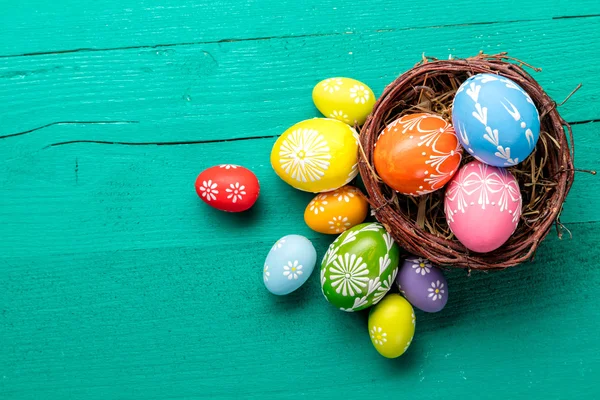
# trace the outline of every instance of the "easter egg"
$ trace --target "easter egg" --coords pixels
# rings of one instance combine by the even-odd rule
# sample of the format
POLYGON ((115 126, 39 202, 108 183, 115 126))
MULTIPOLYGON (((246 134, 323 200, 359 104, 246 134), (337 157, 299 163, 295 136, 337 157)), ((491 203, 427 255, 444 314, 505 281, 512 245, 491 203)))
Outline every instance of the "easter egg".
POLYGON ((209 168, 200 173, 197 178, 195 184, 195 188, 198 195, 204 202, 213 207, 220 210, 230 212, 239 212, 244 211, 252 207, 258 198, 260 188, 258 180, 253 172, 244 167, 230 164, 224 164, 209 168))
POLYGON ((478 161, 473 161, 463 166, 449 184, 446 190, 444 202, 444 210, 449 227, 459 241, 467 248, 475 252, 483 253, 492 251, 498 248, 508 240, 517 227, 521 213, 522 198, 517 180, 508 170, 487 165, 478 161))
POLYGON ((297 123, 284 132, 278 139, 274 145, 271 154, 271 164, 277 175, 287 183, 297 189, 314 193, 319 192, 334 190, 348 183, 357 175, 358 135, 353 128, 337 120, 331 119, 315 118, 297 123))
POLYGON ((374 165, 379 176, 388 186, 402 194, 416 196, 432 192, 441 188, 450 180, 459 167, 461 160, 461 148, 451 125, 439 116, 425 113, 405 115, 389 124, 381 133, 375 145, 373 157, 374 165))
POLYGON ((416 257, 409 257, 400 266, 396 279, 396 283, 400 291, 413 306, 423 311, 432 313, 441 311, 446 305, 448 298, 448 291, 447 282, 441 270, 435 266, 427 259, 416 257))
POLYGON ((351 312, 361 310, 379 302, 391 287, 396 275, 399 258, 399 247, 380 223, 364 223, 349 229, 343 233, 331 244, 322 261, 321 268, 321 286, 323 294, 330 303, 344 311, 351 312))
POLYGON ((276 295, 285 295, 294 291, 304 284, 310 276, 316 263, 317 254, 313 245, 307 238, 299 235, 287 235, 278 240, 273 246, 269 252, 266 258, 263 269, 263 281, 267 289, 272 293, 276 295))
POLYGON ((412 341, 414 334, 416 321, 414 311, 412 307, 407 300, 398 294, 394 293, 388 295, 370 310, 368 321, 368 328, 371 341, 376 350, 383 356, 387 358, 397 358, 406 352, 412 341))
POLYGON ((350 78, 338 77, 323 80, 314 87, 312 94, 313 101, 318 110, 325 116, 338 120, 351 125, 357 124, 362 125, 372 110, 376 100, 373 91, 365 84, 361 82, 350 78))
POLYGON ((531 97, 515 82, 499 75, 491 74, 478 74, 467 79, 459 88, 453 101, 452 120, 462 146, 471 154, 479 160, 489 165, 503 167, 516 165, 528 157, 534 149, 539 138, 540 126, 540 120, 538 111, 531 97))
POLYGON ((368 204, 364 196, 359 189, 348 185, 334 191, 318 194, 308 205, 305 210, 304 217, 306 224, 312 229, 317 232, 327 234, 338 234, 364 221, 367 215, 368 208, 368 204))

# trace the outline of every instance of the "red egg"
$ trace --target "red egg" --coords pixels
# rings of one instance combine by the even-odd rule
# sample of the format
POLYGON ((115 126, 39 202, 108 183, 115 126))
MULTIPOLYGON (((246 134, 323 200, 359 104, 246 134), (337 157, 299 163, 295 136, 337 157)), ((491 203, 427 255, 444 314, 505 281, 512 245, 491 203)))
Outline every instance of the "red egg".
POLYGON ((253 206, 257 199, 259 194, 260 188, 258 180, 253 172, 241 166, 225 164, 209 168, 200 173, 195 182, 195 188, 198 195, 204 202, 213 207, 220 210, 230 212, 239 212, 247 210, 253 206))

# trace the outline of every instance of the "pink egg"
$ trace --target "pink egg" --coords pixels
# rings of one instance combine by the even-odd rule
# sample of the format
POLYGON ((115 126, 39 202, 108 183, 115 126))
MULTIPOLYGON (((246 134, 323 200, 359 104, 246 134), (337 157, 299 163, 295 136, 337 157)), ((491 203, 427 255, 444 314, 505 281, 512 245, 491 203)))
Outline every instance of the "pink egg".
POLYGON ((450 228, 459 241, 467 248, 475 252, 483 253, 492 251, 503 245, 514 232, 518 224, 521 213, 522 198, 517 180, 508 170, 487 165, 478 161, 473 161, 463 166, 447 186, 445 197, 445 214, 450 228))

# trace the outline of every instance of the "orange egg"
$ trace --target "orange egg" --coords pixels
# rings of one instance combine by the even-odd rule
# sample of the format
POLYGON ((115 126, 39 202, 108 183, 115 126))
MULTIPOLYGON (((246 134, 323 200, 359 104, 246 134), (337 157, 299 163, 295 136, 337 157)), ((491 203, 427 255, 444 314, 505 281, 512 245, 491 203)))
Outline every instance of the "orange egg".
POLYGON ((452 177, 459 167, 462 156, 462 150, 452 126, 441 117, 433 114, 420 113, 406 115, 390 123, 383 131, 376 142, 373 157, 376 170, 381 179, 390 187, 403 194, 415 196, 426 194, 442 188, 452 177))
POLYGON ((312 229, 318 232, 326 234, 339 234, 354 226, 363 222, 367 216, 368 204, 366 199, 359 189, 352 186, 345 186, 337 190, 318 194, 308 205, 305 210, 304 217, 306 224, 312 229))

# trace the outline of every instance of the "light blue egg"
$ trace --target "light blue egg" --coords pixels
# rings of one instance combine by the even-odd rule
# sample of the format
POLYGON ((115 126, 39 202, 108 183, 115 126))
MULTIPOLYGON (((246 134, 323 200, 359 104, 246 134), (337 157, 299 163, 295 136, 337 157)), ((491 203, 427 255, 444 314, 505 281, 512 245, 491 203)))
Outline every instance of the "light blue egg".
POLYGON ((315 248, 307 238, 299 235, 288 235, 278 240, 271 249, 267 256, 263 269, 263 280, 266 287, 270 292, 276 295, 285 295, 294 291, 304 284, 310 276, 316 263, 317 256, 315 248))
POLYGON ((452 116, 454 128, 463 147, 467 151, 480 161, 493 166, 504 167, 515 165, 526 159, 533 151, 539 138, 540 126, 539 113, 530 96, 517 84, 508 78, 492 74, 478 74, 467 79, 459 88, 454 98, 452 116))

